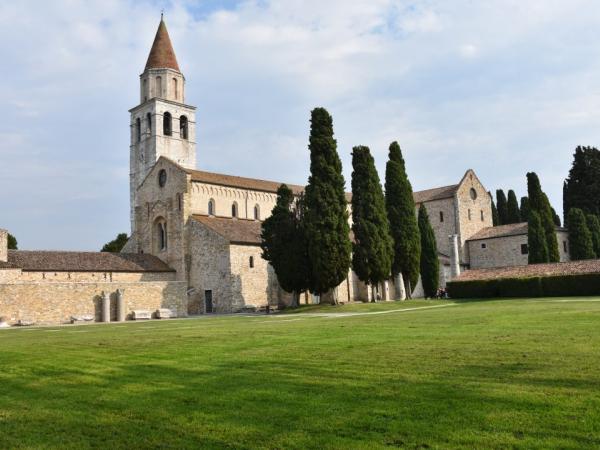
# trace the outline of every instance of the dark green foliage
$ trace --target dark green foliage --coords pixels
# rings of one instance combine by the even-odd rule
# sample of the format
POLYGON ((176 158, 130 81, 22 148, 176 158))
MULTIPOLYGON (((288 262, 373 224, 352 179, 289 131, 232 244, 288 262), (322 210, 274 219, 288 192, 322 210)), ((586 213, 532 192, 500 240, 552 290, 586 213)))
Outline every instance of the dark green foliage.
POLYGON ((552 212, 552 208, 546 195, 542 190, 538 176, 535 173, 531 172, 527 174, 528 193, 530 210, 538 213, 545 235, 548 254, 548 262, 560 262, 560 257, 558 247, 558 242, 556 234, 556 229, 552 212))
POLYGON ((393 142, 389 148, 389 159, 386 165, 385 194, 386 207, 390 226, 390 231, 394 245, 394 257, 392 265, 392 273, 394 280, 401 272, 406 289, 410 297, 411 291, 417 286, 420 270, 421 244, 415 209, 412 187, 407 175, 405 165, 398 142, 393 142))
POLYGON ((553 221, 556 227, 561 227, 561 221, 560 217, 556 212, 554 208, 551 208, 551 210, 553 217, 553 221))
POLYGON ((600 220, 597 215, 590 214, 586 216, 586 222, 592 236, 592 239, 594 251, 597 257, 600 257, 600 220))
POLYGON ((439 285, 439 261, 436 241, 433 229, 431 226, 425 204, 421 204, 418 215, 418 222, 421 241, 421 278, 425 296, 430 298, 436 295, 439 285))
POLYGON ((9 233, 8 232, 7 239, 8 249, 11 250, 18 250, 18 243, 16 237, 9 233))
POLYGON ((569 230, 569 248, 571 260, 578 260, 593 259, 597 256, 594 251, 594 246, 591 233, 587 225, 585 215, 581 209, 572 207, 569 212, 568 216, 569 230))
POLYGON ((279 187, 277 193, 277 202, 270 215, 262 224, 261 241, 262 257, 272 265, 279 283, 283 290, 294 294, 292 307, 298 306, 299 294, 309 288, 310 262, 307 251, 307 246, 304 229, 302 222, 302 201, 295 205, 293 192, 284 184, 279 187))
POLYGON ((311 291, 320 295, 336 287, 347 277, 350 266, 351 244, 350 240, 344 178, 342 174, 342 165, 338 154, 336 141, 333 136, 332 118, 324 108, 315 108, 311 114, 311 127, 309 145, 311 163, 309 180, 305 196, 305 226, 309 257, 311 262, 311 291))
POLYGON ((529 216, 528 227, 528 248, 529 246, 528 263, 531 264, 544 263, 548 262, 548 249, 544 231, 539 214, 535 211, 531 211, 529 216))
POLYGON ((525 222, 529 220, 530 207, 529 202, 529 198, 526 196, 522 196, 520 202, 520 212, 521 222, 525 222))
POLYGON ((119 253, 123 248, 129 239, 127 233, 119 233, 115 239, 107 243, 102 247, 101 252, 119 253))
POLYGON ((352 268, 360 280, 368 284, 377 285, 390 277, 393 257, 393 243, 390 233, 389 224, 386 212, 384 196, 375 164, 368 147, 362 146, 353 147, 352 158, 352 229, 354 237, 352 260, 352 268))
POLYGON ((583 274, 581 275, 567 275, 543 277, 515 278, 466 281, 453 281, 448 283, 447 288, 450 297, 456 299, 478 298, 519 297, 525 298, 536 297, 590 296, 600 295, 600 274, 583 274))
POLYGON ((508 207, 506 195, 502 189, 498 189, 496 192, 496 201, 497 199, 496 206, 498 211, 499 221, 499 225, 504 225, 508 223, 508 207))
POLYGON ((501 224, 500 223, 499 214, 493 197, 491 193, 492 192, 488 192, 489 195, 491 200, 492 216, 492 218, 493 226, 497 226, 501 224))
POLYGON ((570 209, 574 207, 582 210, 587 214, 600 215, 600 152, 597 148, 580 146, 575 149, 573 163, 563 188, 563 204, 565 223, 567 225, 568 214, 570 209))
POLYGON ((508 190, 507 211, 507 224, 521 223, 521 219, 519 206, 515 192, 512 190, 508 190))

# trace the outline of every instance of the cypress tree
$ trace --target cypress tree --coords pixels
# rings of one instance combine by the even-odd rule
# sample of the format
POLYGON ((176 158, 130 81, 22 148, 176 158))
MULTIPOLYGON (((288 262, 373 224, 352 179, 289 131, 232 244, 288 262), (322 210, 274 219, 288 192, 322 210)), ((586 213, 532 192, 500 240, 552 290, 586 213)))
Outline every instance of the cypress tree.
MULTIPOLYGON (((362 146, 353 147, 352 160, 353 170, 351 183, 352 187, 352 229, 354 236, 352 259, 352 267, 360 280, 375 287, 390 277, 393 257, 393 243, 390 233, 389 223, 386 213, 384 196, 375 164, 368 147, 362 146)), ((375 294, 373 300, 377 299, 375 294)))
POLYGON ((17 250, 18 248, 18 243, 16 237, 9 233, 8 232, 7 241, 7 248, 11 250, 17 250))
POLYGON ((499 219, 499 224, 504 225, 508 223, 508 210, 507 199, 503 190, 499 188, 496 192, 496 197, 497 201, 496 206, 498 211, 499 219))
POLYGON ((418 222, 421 239, 421 278, 425 295, 430 298, 435 297, 439 286, 439 263, 436 240, 433 229, 431 226, 425 204, 421 204, 418 215, 418 222))
POLYGON ((529 202, 529 198, 526 196, 522 196, 520 202, 520 216, 522 221, 524 222, 529 220, 530 207, 529 202))
POLYGON ((301 204, 294 211, 294 195, 287 185, 283 184, 277 190, 277 202, 273 209, 271 214, 262 224, 261 241, 262 257, 270 263, 273 268, 282 289, 293 294, 292 307, 298 307, 300 294, 309 288, 310 262, 308 258, 306 239, 302 220, 301 204))
POLYGON ((572 260, 580 260, 593 259, 597 256, 594 251, 594 246, 591 233, 587 225, 584 212, 578 208, 571 207, 568 215, 569 223, 569 244, 570 256, 572 260))
POLYGON ((119 233, 115 239, 107 243, 102 247, 101 252, 106 252, 117 253, 121 252, 121 251, 126 244, 129 238, 126 233, 119 233))
POLYGON ((600 257, 600 220, 597 215, 590 214, 586 216, 586 222, 590 231, 592 238, 593 246, 596 257, 600 257))
POLYGON ((542 190, 538 175, 530 171, 527 176, 530 210, 538 213, 546 236, 546 244, 548 252, 548 262, 559 262, 560 258, 558 248, 558 242, 556 234, 556 230, 550 204, 548 198, 542 190))
POLYGON ((493 197, 491 193, 492 192, 488 192, 489 195, 491 200, 492 216, 493 227, 494 226, 498 226, 500 223, 499 214, 493 197))
POLYGON ((539 214, 535 211, 531 211, 529 216, 528 227, 528 245, 529 249, 528 260, 528 264, 548 263, 548 249, 545 234, 539 214))
POLYGON ((519 206, 515 192, 512 190, 508 190, 507 211, 507 219, 509 224, 520 223, 521 219, 519 206))
POLYGON ((552 217, 553 215, 553 221, 556 227, 561 227, 561 220, 559 215, 558 215, 553 207, 551 207, 552 217))
POLYGON ((420 261, 421 245, 418 225, 415 213, 415 206, 412 187, 407 175, 404 161, 399 144, 394 141, 389 148, 389 159, 386 165, 385 194, 386 208, 390 225, 390 230, 394 245, 394 254, 391 273, 394 279, 401 273, 409 299, 413 289, 417 286, 420 270, 420 261))
POLYGON ((308 253, 311 264, 311 292, 321 295, 333 289, 333 301, 337 303, 337 293, 335 289, 348 275, 351 259, 351 243, 349 237, 350 232, 341 162, 337 150, 337 144, 334 138, 332 118, 324 108, 315 108, 311 114, 311 125, 309 145, 311 163, 309 180, 305 193, 305 225, 308 253))
POLYGON ((565 182, 563 192, 563 204, 565 224, 567 224, 569 210, 573 207, 581 209, 586 213, 596 215, 600 214, 600 151, 593 147, 588 147, 578 146, 573 156, 573 162, 568 177, 565 182))

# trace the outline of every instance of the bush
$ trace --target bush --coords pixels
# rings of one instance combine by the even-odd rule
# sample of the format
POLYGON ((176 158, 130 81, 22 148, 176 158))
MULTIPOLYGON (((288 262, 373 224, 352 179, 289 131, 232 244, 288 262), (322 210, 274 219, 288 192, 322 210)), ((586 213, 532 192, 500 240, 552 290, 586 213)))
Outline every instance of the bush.
POLYGON ((544 297, 577 296, 589 296, 600 295, 600 274, 583 274, 581 275, 569 275, 542 277, 518 278, 512 278, 489 280, 459 281, 449 282, 447 286, 448 293, 451 298, 461 299, 472 298, 515 297, 544 297))

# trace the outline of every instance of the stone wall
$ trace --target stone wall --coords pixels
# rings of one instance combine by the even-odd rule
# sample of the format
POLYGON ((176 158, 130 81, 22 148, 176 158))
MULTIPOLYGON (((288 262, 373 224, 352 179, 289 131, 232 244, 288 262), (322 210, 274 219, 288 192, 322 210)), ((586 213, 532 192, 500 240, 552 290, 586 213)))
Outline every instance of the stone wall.
POLYGON ((112 320, 116 320, 116 289, 123 289, 128 319, 132 310, 140 309, 154 311, 159 308, 169 308, 176 311, 179 316, 187 315, 186 283, 181 282, 99 282, 95 283, 83 282, 60 283, 32 282, 17 282, 0 284, 0 316, 6 317, 12 324, 22 319, 40 324, 55 324, 68 322, 71 316, 92 315, 99 321, 101 308, 101 296, 103 291, 111 295, 112 311, 112 320))
MULTIPOLYGON (((524 235, 499 237, 482 240, 469 241, 468 244, 471 262, 470 267, 472 269, 491 268, 528 265, 528 253, 522 254, 522 246, 528 244, 528 236, 524 234, 524 235)), ((561 262, 565 262, 570 260, 568 249, 568 233, 565 231, 557 231, 557 236, 561 262)))
MULTIPOLYGON (((445 255, 450 255, 450 248, 448 238, 449 235, 457 233, 456 208, 454 197, 449 199, 436 200, 424 203, 429 216, 430 222, 435 235, 438 251, 445 255)), ((417 207, 417 216, 418 214, 418 205, 417 207)))
POLYGON ((128 282, 149 281, 175 281, 176 277, 175 272, 149 272, 145 273, 139 272, 134 273, 126 272, 51 272, 23 271, 19 277, 20 281, 57 282, 119 282, 124 281, 128 282))
POLYGON ((8 254, 8 233, 6 230, 0 229, 0 262, 7 262, 8 254))

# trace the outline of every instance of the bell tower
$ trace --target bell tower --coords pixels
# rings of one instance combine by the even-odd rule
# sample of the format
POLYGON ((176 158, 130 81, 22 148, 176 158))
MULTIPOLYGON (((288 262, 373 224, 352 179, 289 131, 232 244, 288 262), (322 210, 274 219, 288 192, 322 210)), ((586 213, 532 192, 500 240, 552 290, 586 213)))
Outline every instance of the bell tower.
POLYGON ((140 104, 129 111, 131 116, 130 125, 131 134, 130 149, 130 217, 132 234, 135 229, 135 208, 137 204, 136 191, 161 155, 168 158, 186 168, 196 169, 196 160, 195 107, 185 104, 185 78, 180 70, 165 23, 162 16, 143 72, 140 76, 140 104))

